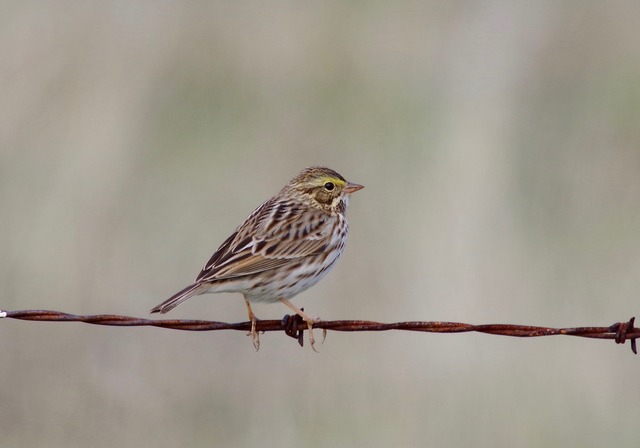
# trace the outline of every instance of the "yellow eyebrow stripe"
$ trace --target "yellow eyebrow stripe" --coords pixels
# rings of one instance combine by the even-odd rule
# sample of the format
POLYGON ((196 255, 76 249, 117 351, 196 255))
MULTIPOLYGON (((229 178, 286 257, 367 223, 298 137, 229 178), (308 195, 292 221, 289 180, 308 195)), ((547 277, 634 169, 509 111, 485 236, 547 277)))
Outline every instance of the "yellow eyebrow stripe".
POLYGON ((324 177, 320 179, 322 185, 323 185, 327 182, 332 182, 338 186, 342 188, 342 187, 346 186, 346 182, 338 178, 332 177, 324 177))

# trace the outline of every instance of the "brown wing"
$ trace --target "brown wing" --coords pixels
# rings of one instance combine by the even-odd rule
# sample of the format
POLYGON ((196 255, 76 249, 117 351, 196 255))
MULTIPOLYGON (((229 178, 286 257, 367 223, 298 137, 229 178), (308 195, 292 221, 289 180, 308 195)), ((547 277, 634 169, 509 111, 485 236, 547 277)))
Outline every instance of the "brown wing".
POLYGON ((302 258, 325 251, 330 241, 333 216, 319 211, 313 218, 307 213, 301 213, 296 203, 277 201, 273 197, 256 209, 246 220, 215 252, 196 279, 196 282, 208 282, 251 275, 294 263, 302 258))

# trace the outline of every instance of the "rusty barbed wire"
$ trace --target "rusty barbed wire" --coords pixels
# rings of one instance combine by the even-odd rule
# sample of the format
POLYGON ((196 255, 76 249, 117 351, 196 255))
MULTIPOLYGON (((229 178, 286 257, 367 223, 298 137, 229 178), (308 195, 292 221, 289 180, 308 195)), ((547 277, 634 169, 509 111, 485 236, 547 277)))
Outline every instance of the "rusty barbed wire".
MULTIPOLYGON (((560 335, 600 339, 612 339, 618 344, 624 344, 628 339, 633 353, 637 354, 636 341, 640 336, 640 329, 634 327, 635 316, 628 321, 615 323, 606 327, 589 327, 555 328, 536 326, 505 324, 485 324, 477 325, 453 322, 427 321, 412 321, 389 323, 355 320, 319 321, 312 326, 317 329, 347 332, 380 331, 394 330, 436 333, 454 333, 473 332, 514 337, 536 337, 560 335)), ((30 310, 4 311, 0 310, 0 318, 7 318, 32 321, 65 322, 82 322, 95 325, 116 326, 148 326, 187 331, 207 331, 226 330, 251 331, 251 322, 230 323, 204 320, 190 320, 162 319, 156 320, 109 314, 93 315, 79 315, 47 310, 30 310)), ((308 327, 299 315, 287 315, 281 320, 257 320, 256 329, 261 332, 283 331, 302 345, 304 332, 308 327)))

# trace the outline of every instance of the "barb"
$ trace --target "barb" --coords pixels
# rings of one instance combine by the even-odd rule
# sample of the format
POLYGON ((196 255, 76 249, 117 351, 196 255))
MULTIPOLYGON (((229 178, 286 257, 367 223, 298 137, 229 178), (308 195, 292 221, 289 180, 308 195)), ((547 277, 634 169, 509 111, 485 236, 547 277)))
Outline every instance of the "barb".
MULTIPOLYGON (((634 327, 635 316, 627 322, 619 322, 606 327, 551 328, 547 327, 504 324, 493 324, 475 325, 455 322, 415 321, 389 323, 355 320, 321 321, 314 323, 314 328, 346 332, 379 331, 397 330, 436 333, 453 333, 474 332, 515 337, 536 337, 560 335, 600 339, 612 339, 618 344, 623 344, 629 339, 633 353, 637 354, 636 341, 640 336, 640 329, 634 327)), ((90 324, 112 326, 149 326, 187 331, 207 331, 226 330, 251 331, 251 322, 231 323, 201 320, 155 320, 116 315, 78 315, 46 310, 32 310, 4 311, 0 310, 0 317, 23 320, 57 322, 82 322, 90 324)), ((303 333, 307 328, 306 323, 298 316, 286 316, 281 320, 257 320, 256 329, 261 332, 283 331, 289 336, 301 342, 303 333)))

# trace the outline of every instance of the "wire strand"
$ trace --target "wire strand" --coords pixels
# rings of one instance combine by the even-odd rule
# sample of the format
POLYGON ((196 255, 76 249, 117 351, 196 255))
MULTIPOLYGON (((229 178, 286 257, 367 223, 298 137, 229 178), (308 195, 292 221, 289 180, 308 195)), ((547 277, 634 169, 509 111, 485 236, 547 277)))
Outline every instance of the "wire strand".
MULTIPOLYGON (((633 353, 637 354, 636 341, 640 336, 640 330, 634 327, 635 316, 625 322, 620 322, 604 327, 589 327, 555 328, 536 326, 505 324, 487 324, 477 325, 453 322, 427 321, 414 321, 387 323, 357 320, 317 321, 313 324, 313 328, 343 332, 388 331, 392 330, 437 333, 453 333, 476 332, 488 334, 515 337, 536 337, 561 335, 600 339, 612 339, 618 344, 623 344, 629 339, 633 353)), ((55 311, 43 310, 28 310, 6 311, 0 310, 0 318, 5 318, 44 322, 83 322, 88 324, 110 326, 148 326, 186 331, 207 331, 228 330, 251 331, 251 322, 230 323, 204 320, 148 319, 106 314, 98 315, 78 315, 55 311)), ((304 330, 307 330, 307 325, 299 315, 287 315, 281 320, 257 320, 256 330, 261 332, 282 331, 302 344, 304 330)))

